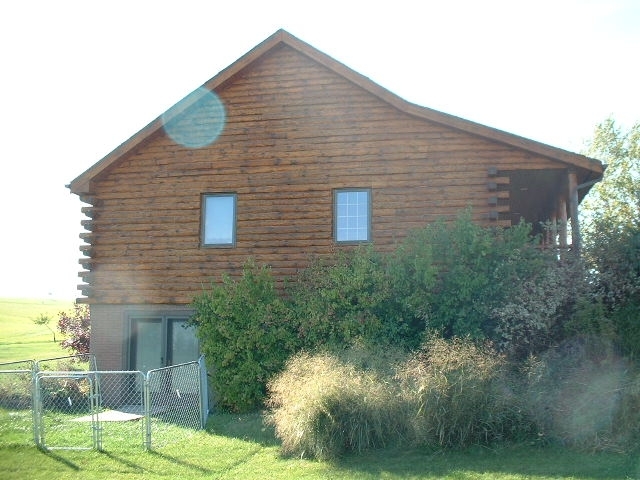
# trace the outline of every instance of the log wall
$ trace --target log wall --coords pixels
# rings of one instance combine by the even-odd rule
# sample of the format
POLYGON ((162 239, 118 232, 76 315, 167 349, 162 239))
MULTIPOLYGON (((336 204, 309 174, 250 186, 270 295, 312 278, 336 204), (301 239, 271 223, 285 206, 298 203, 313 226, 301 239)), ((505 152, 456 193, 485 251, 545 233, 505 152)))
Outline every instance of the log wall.
POLYGON ((390 250, 412 230, 443 216, 453 216, 470 205, 476 221, 508 226, 508 178, 499 175, 500 171, 558 168, 551 160, 406 114, 284 44, 257 60, 217 91, 226 108, 226 124, 222 135, 210 146, 193 150, 177 145, 162 130, 94 179, 87 216, 84 253, 91 256, 83 259, 86 301, 99 304, 187 304, 213 280, 219 280, 222 272, 237 274, 248 256, 270 265, 278 278, 288 277, 306 265, 311 255, 323 255, 338 249, 332 238, 333 188, 371 188, 373 205, 372 235, 376 248, 390 250), (201 197, 202 193, 237 192, 236 248, 204 248, 200 246, 201 197))

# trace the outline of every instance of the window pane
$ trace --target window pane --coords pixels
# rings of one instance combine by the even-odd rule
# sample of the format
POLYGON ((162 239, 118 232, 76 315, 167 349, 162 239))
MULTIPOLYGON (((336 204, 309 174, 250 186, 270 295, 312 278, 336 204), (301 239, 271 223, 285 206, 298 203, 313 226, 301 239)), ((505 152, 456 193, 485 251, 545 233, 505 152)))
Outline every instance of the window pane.
POLYGON ((186 319, 170 319, 168 321, 168 343, 170 348, 169 355, 171 364, 174 365, 194 361, 198 359, 199 355, 198 341, 194 327, 189 326, 186 319))
POLYGON ((338 191, 335 195, 335 213, 336 231, 335 233, 337 241, 369 241, 369 236, 370 227, 369 211, 370 207, 369 200, 369 191, 363 190, 352 190, 350 191, 338 191))
POLYGON ((204 214, 204 244, 211 245, 230 245, 234 243, 235 215, 235 195, 213 195, 205 197, 204 214))
POLYGON ((165 366, 164 352, 162 344, 162 325, 161 318, 135 319, 131 323, 132 333, 132 347, 131 366, 133 370, 138 370, 146 373, 148 370, 160 368, 165 366))

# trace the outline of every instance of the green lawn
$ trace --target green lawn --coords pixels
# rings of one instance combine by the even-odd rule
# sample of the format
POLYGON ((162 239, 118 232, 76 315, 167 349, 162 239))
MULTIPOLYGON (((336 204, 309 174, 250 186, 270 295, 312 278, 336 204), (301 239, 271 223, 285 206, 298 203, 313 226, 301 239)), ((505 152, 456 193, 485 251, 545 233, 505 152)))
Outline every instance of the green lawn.
MULTIPOLYGON (((69 311, 73 306, 73 302, 47 299, 20 299, 0 298, 0 363, 21 360, 32 359, 36 360, 46 358, 56 357, 69 354, 53 341, 53 334, 46 326, 34 324, 32 320, 41 314, 48 315, 52 318, 49 327, 56 329, 59 311, 69 311)), ((61 335, 56 331, 56 339, 60 341, 61 335)))
POLYGON ((616 480, 639 478, 640 459, 627 455, 583 453, 557 448, 522 445, 499 447, 494 449, 478 448, 452 452, 427 452, 417 449, 387 449, 328 462, 322 462, 306 459, 281 457, 277 442, 270 429, 264 427, 260 414, 239 416, 217 415, 212 417, 206 430, 196 433, 188 438, 149 452, 139 448, 122 449, 116 448, 103 452, 62 450, 42 451, 23 442, 3 444, 0 437, 0 470, 2 479, 126 479, 143 477, 147 479, 179 478, 183 480, 207 478, 226 479, 365 479, 495 479, 500 480, 537 479, 616 480))

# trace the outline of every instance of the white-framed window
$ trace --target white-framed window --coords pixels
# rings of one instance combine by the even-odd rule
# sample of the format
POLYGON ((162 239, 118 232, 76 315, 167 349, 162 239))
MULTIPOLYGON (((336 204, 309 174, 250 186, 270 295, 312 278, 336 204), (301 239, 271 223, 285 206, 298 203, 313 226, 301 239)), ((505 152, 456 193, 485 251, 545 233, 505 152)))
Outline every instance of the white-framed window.
POLYGON ((334 190, 334 239, 338 242, 366 242, 371 240, 371 190, 360 188, 350 188, 348 189, 340 189, 334 190))
POLYGON ((235 245, 236 235, 236 211, 237 195, 234 193, 216 193, 214 194, 204 194, 202 198, 202 224, 201 243, 204 246, 217 247, 231 247, 235 245))

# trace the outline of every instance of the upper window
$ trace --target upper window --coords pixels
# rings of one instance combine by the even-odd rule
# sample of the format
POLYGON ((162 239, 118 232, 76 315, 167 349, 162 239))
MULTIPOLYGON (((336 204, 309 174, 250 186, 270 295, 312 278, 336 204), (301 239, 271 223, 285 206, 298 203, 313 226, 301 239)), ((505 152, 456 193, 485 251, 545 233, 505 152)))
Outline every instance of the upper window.
POLYGON ((208 194, 203 196, 202 244, 206 246, 231 246, 235 245, 236 194, 208 194))
POLYGON ((371 232, 371 193, 370 189, 343 189, 334 191, 334 237, 337 242, 361 242, 370 240, 371 232))

